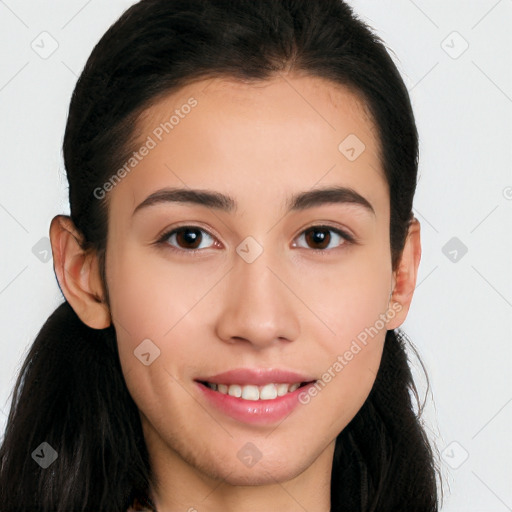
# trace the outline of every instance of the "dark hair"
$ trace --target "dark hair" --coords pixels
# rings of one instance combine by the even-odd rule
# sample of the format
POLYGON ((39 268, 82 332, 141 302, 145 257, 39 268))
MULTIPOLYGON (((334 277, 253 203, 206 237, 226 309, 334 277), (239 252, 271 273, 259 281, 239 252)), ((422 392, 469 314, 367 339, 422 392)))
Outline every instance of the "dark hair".
MULTIPOLYGON (((229 77, 251 83, 291 71, 326 79, 349 88, 363 100, 377 129, 383 170, 389 187, 391 216, 390 238, 393 269, 398 262, 412 217, 412 203, 417 180, 418 136, 408 93, 397 69, 380 39, 340 0, 144 0, 129 8, 96 45, 77 83, 71 102, 63 146, 72 221, 84 237, 83 247, 97 251, 108 304, 104 261, 107 234, 108 196, 99 201, 92 192, 108 180, 133 150, 136 122, 142 112, 161 97, 193 81, 208 77, 229 77)), ((22 366, 13 394, 12 404, 0 453, 0 503, 3 511, 125 511, 134 500, 146 503, 152 475, 137 408, 126 387, 120 365, 114 327, 96 331, 83 323, 66 301, 46 320, 22 366), (48 469, 41 469, 30 455, 44 441, 56 449, 59 456, 48 469)), ((429 512, 438 511, 437 468, 431 446, 421 423, 421 407, 409 365, 405 336, 398 330, 387 331, 382 358, 374 386, 359 412, 337 438, 331 480, 331 511, 342 512, 398 511, 429 512), (419 407, 415 412, 411 394, 419 407)))

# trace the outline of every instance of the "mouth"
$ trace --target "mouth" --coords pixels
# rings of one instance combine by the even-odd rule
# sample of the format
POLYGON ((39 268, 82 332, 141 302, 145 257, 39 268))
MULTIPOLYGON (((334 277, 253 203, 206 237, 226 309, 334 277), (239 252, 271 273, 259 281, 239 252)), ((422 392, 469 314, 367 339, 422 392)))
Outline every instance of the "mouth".
POLYGON ((270 368, 238 368, 215 375, 201 376, 195 380, 205 404, 224 415, 244 424, 270 426, 282 421, 292 413, 300 405, 299 396, 303 388, 307 389, 317 381, 311 374, 304 374, 286 369, 270 368))
POLYGON ((202 385, 221 394, 250 401, 274 400, 278 398, 294 392, 298 389, 316 381, 309 381, 290 383, 269 383, 259 386, 252 384, 238 384, 216 383, 205 381, 197 381, 202 385))

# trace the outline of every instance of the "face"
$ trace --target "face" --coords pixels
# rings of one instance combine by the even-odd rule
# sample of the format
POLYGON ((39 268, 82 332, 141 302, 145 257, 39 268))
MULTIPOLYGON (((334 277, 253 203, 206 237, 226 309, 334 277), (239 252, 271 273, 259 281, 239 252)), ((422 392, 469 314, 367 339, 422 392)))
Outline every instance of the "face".
POLYGON ((290 481, 320 465, 330 469, 335 438, 357 413, 372 388, 381 358, 393 280, 389 239, 389 193, 381 166, 375 130, 362 102, 348 90, 318 78, 291 76, 248 85, 225 79, 198 81, 151 105, 137 125, 137 159, 128 163, 119 183, 110 191, 106 273, 121 362, 127 386, 139 409, 150 456, 155 468, 178 468, 184 474, 240 485, 290 481))

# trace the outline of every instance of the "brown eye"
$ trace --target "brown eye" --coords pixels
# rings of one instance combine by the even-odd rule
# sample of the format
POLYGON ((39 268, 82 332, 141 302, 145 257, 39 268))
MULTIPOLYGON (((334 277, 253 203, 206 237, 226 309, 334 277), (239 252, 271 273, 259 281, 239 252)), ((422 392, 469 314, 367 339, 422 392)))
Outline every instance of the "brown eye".
POLYGON ((190 248, 195 249, 200 244, 202 237, 200 230, 193 228, 180 228, 176 233, 176 240, 180 246, 185 246, 186 248, 190 248))
POLYGON ((329 248, 335 248, 351 241, 351 237, 339 230, 328 226, 315 226, 305 230, 299 237, 299 241, 303 236, 306 245, 298 245, 302 247, 320 250, 324 250, 330 246, 335 245, 329 248))
POLYGON ((209 238, 213 242, 213 237, 204 230, 200 228, 192 226, 185 226, 173 230, 166 234, 163 238, 167 244, 171 245, 174 248, 180 249, 197 250, 207 248, 212 245, 207 243, 209 238), (201 243, 205 243, 206 238, 206 246, 201 247, 201 243))
POLYGON ((325 229, 314 228, 306 231, 305 234, 306 242, 314 248, 319 249, 323 249, 328 246, 331 238, 329 231, 325 229))

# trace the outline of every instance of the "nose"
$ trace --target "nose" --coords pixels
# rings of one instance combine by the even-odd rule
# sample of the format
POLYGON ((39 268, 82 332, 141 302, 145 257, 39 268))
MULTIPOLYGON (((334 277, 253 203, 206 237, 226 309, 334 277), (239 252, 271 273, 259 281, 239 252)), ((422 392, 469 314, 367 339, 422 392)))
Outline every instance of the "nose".
POLYGON ((251 264, 236 256, 234 265, 224 284, 222 302, 216 324, 216 333, 219 338, 227 343, 247 343, 255 349, 260 349, 283 342, 290 342, 298 338, 300 330, 299 318, 301 302, 293 293, 293 283, 286 283, 290 280, 289 273, 284 272, 283 265, 277 265, 275 258, 271 261, 267 255, 270 251, 265 251, 251 264))

